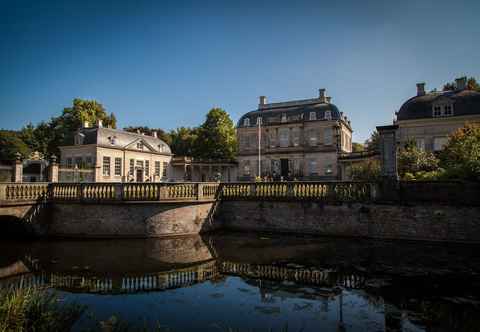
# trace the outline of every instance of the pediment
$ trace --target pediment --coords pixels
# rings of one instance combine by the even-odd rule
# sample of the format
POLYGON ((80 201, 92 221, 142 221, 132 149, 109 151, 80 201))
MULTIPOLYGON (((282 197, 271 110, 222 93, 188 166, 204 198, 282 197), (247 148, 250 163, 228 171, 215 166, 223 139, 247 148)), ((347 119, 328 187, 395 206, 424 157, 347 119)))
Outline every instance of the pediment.
POLYGON ((146 149, 148 151, 153 152, 157 152, 147 141, 141 138, 137 138, 123 147, 126 149, 136 150, 140 151, 145 151, 145 147, 146 149), (141 150, 138 147, 137 149, 138 143, 142 143, 142 145, 144 148, 141 150))

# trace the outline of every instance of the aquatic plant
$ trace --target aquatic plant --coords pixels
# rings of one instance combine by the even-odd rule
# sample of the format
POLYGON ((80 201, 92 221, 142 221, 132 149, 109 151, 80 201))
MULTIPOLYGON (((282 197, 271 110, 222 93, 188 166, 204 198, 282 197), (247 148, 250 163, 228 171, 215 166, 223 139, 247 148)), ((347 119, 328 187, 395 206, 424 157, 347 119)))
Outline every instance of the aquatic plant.
POLYGON ((45 289, 35 288, 26 288, 22 289, 15 289, 0 290, 0 332, 14 332, 33 331, 37 332, 50 331, 69 331, 85 310, 85 307, 75 304, 67 304, 61 303, 59 297, 55 293, 45 289))

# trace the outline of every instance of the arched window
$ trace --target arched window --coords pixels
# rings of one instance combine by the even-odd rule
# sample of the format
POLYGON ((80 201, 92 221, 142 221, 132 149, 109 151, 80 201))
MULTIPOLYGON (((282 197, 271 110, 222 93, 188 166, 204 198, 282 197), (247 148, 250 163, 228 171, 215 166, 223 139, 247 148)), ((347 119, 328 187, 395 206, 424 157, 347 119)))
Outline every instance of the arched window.
POLYGON ((243 125, 246 127, 250 126, 250 119, 249 118, 245 118, 244 121, 243 125))

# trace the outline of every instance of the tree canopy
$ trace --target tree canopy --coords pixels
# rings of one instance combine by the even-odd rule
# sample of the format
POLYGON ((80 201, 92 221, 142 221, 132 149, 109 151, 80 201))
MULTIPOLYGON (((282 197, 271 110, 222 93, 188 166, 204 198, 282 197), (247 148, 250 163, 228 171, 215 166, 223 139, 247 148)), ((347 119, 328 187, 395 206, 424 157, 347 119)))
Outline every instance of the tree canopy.
POLYGON ((0 130, 0 160, 12 160, 16 159, 16 154, 19 153, 23 158, 27 157, 31 152, 31 150, 27 144, 19 137, 18 133, 14 131, 4 130, 0 130))
MULTIPOLYGON (((476 80, 474 77, 471 77, 467 79, 467 84, 466 88, 469 90, 473 90, 478 91, 480 92, 480 85, 476 80)), ((454 82, 447 82, 443 87, 443 91, 452 91, 456 89, 456 83, 454 82)))
POLYGON ((470 180, 480 181, 480 126, 478 125, 469 124, 464 127, 459 129, 450 135, 449 140, 443 151, 440 154, 440 164, 446 171, 448 176, 452 178, 458 178, 470 180))
POLYGON ((230 118, 227 112, 220 108, 212 108, 207 114, 205 122, 198 128, 198 141, 196 152, 197 157, 204 159, 214 159, 218 160, 222 159, 231 160, 235 158, 237 149, 235 129, 233 121, 230 118))
POLYGON ((153 131, 157 133, 157 137, 162 140, 169 145, 171 145, 171 137, 169 133, 160 128, 150 128, 147 126, 131 126, 123 128, 124 131, 131 132, 137 132, 139 131, 146 134, 147 135, 153 135, 153 131))

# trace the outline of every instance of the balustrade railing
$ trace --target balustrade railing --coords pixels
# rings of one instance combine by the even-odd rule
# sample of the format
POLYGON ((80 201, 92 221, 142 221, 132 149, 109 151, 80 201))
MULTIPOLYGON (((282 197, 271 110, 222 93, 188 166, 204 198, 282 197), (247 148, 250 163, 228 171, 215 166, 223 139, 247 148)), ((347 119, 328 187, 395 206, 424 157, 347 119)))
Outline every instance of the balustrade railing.
POLYGON ((375 183, 361 182, 274 182, 268 183, 228 183, 222 184, 221 195, 221 199, 226 200, 240 200, 244 199, 261 200, 300 200, 338 202, 367 202, 375 199, 377 190, 375 183))
POLYGON ((35 201, 39 199, 46 198, 49 192, 49 183, 0 183, 0 201, 35 201))
POLYGON ((34 201, 40 198, 47 198, 54 201, 79 201, 83 202, 120 201, 192 201, 211 200, 216 199, 220 184, 218 183, 2 183, 0 186, 0 202, 9 202, 34 201))
POLYGON ((269 182, 265 183, 131 183, 8 183, 0 184, 0 201, 33 201, 43 197, 55 201, 79 201, 84 202, 117 201, 185 201, 214 200, 214 199, 229 200, 300 200, 334 202, 366 202, 374 200, 377 194, 376 184, 364 182, 269 182))

